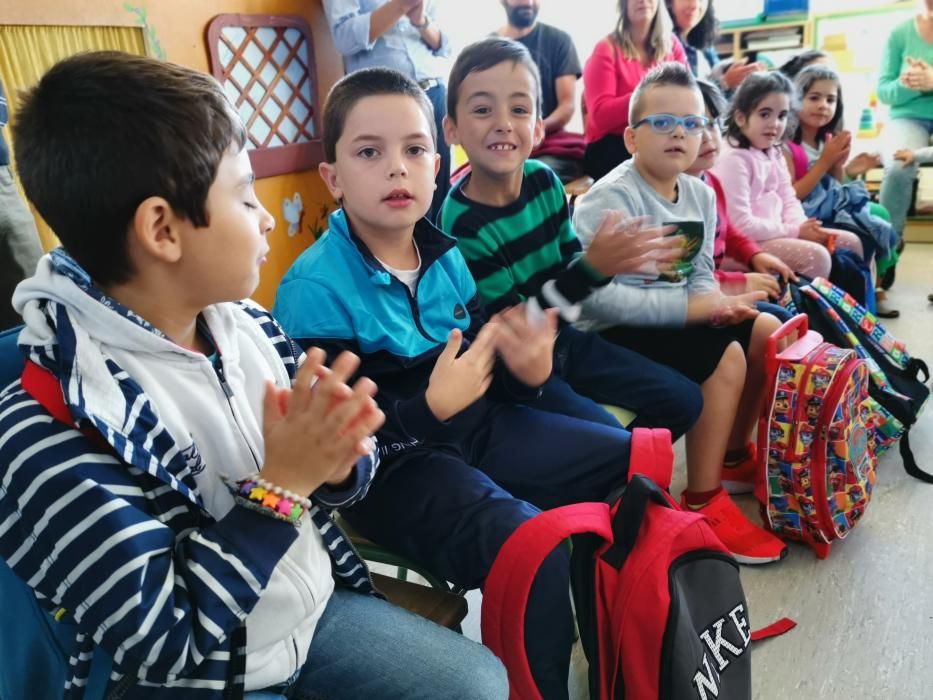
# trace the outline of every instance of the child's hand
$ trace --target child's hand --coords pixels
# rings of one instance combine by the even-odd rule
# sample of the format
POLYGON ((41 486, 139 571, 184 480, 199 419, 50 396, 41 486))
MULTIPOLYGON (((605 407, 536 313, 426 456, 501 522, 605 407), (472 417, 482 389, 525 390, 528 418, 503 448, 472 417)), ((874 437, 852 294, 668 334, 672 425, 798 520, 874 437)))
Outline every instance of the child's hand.
POLYGON ((880 156, 876 153, 860 153, 845 166, 845 171, 848 176, 854 178, 859 176, 871 169, 881 167, 882 162, 880 156))
POLYGON ((643 217, 628 218, 620 211, 607 212, 585 254, 586 261, 598 272, 605 277, 639 272, 649 261, 657 264, 658 274, 672 270, 672 263, 683 257, 684 236, 666 236, 676 230, 676 226, 647 227, 643 217))
POLYGON ((736 296, 722 296, 710 315, 709 324, 715 327, 734 325, 756 317, 759 313, 756 307, 757 302, 766 300, 767 296, 764 291, 752 291, 736 296))
POLYGON ((799 231, 799 238, 805 240, 819 243, 825 246, 828 242, 832 232, 826 229, 821 226, 821 221, 811 218, 801 224, 799 231))
POLYGON ((769 274, 755 272, 745 273, 745 292, 764 292, 769 298, 777 298, 780 293, 780 286, 775 278, 769 274))
POLYGON ((487 323, 480 331, 470 347, 461 355, 457 356, 461 348, 463 339, 462 332, 458 329, 453 329, 449 335, 447 345, 438 358, 429 380, 425 398, 429 408, 439 421, 446 421, 472 404, 485 394, 491 382, 495 359, 495 345, 497 330, 496 323, 487 323))
POLYGON ((914 152, 910 149, 898 149, 894 155, 894 159, 901 161, 906 165, 910 165, 914 160, 914 152))
POLYGON ((503 361, 513 375, 526 385, 532 387, 539 387, 550 377, 552 370, 553 352, 556 335, 558 309, 546 309, 538 323, 530 319, 526 309, 526 304, 522 304, 503 311, 492 318, 492 322, 497 323, 496 348, 503 361))
POLYGON ((852 136, 851 132, 843 131, 835 136, 828 134, 824 143, 823 150, 819 158, 830 168, 843 163, 848 159, 851 147, 852 136))
POLYGON ((788 279, 796 282, 797 278, 792 269, 776 256, 763 252, 759 252, 752 256, 750 263, 750 267, 754 272, 772 275, 779 275, 785 283, 788 279))
POLYGON ((385 416, 372 399, 376 392, 376 385, 367 378, 358 379, 352 390, 345 383, 359 365, 359 358, 345 351, 333 363, 330 371, 324 371, 324 351, 315 348, 308 352, 304 363, 297 372, 294 388, 279 388, 267 383, 264 400, 263 431, 265 457, 262 469, 263 477, 276 485, 304 496, 310 494, 324 483, 341 483, 349 477, 357 459, 372 449, 369 437, 383 424, 385 416))

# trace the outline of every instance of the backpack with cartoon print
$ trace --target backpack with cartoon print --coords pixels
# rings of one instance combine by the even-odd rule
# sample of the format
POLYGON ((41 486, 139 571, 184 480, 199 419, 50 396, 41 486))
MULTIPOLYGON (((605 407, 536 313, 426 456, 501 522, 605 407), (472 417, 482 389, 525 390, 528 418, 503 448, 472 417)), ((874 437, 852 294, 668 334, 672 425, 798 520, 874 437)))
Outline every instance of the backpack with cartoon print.
POLYGON ((869 393, 870 378, 867 363, 852 350, 824 342, 821 334, 809 330, 807 315, 800 314, 786 323, 769 338, 766 361, 768 395, 758 428, 758 448, 763 460, 764 478, 756 489, 766 526, 782 538, 801 541, 811 546, 820 559, 828 556, 832 542, 845 537, 862 517, 870 501, 875 481, 878 447, 877 433, 874 423, 881 418, 869 393), (777 352, 778 341, 797 332, 797 340, 784 350, 777 352))

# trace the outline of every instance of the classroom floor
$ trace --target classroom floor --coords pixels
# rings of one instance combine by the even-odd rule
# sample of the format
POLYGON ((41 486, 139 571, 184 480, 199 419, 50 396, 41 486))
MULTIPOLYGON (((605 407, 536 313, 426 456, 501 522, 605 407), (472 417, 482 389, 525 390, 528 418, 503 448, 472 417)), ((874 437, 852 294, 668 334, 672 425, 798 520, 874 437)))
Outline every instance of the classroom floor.
MULTIPOLYGON (((818 561, 807 547, 793 543, 784 561, 763 567, 742 567, 742 577, 754 626, 761 626, 785 615, 797 621, 798 627, 783 636, 755 644, 753 659, 753 697, 757 700, 779 700, 796 697, 830 700, 933 699, 933 509, 933 486, 915 480, 905 474, 896 448, 882 458, 873 499, 864 521, 843 541, 835 545, 828 560, 818 561)), ((911 353, 933 365, 933 306, 926 298, 933 290, 933 244, 910 244, 898 269, 896 286, 889 292, 890 305, 901 310, 901 317, 885 324, 896 337, 905 340, 911 353)), ((911 433, 911 444, 920 465, 933 471, 933 409, 929 405, 911 433)), ((571 699, 587 699, 585 658, 578 642, 574 649, 570 681, 571 699)), ((479 640, 481 593, 474 591, 468 594, 470 612, 464 624, 464 634, 479 640)), ((683 440, 676 447, 674 493, 680 493, 685 483, 683 440)), ((737 497, 745 512, 755 519, 758 510, 750 496, 737 497)))

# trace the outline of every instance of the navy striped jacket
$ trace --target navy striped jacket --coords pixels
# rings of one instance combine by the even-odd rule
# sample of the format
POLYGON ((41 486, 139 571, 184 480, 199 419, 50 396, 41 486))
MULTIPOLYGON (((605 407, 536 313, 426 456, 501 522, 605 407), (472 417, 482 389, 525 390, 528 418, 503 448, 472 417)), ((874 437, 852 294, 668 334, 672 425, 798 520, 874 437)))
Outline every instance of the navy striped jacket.
MULTIPOLYGON (((203 507, 185 458, 168 435, 138 384, 110 360, 108 368, 124 394, 128 429, 120 432, 96 420, 93 407, 69 401, 73 417, 100 430, 111 447, 106 449, 80 431, 51 417, 16 381, 0 395, 0 554, 48 611, 63 611, 80 629, 65 691, 66 698, 81 698, 95 648, 103 648, 113 659, 111 682, 132 687, 125 698, 213 698, 242 696, 246 641, 244 619, 255 605, 277 562, 297 537, 296 527, 238 506, 217 521, 203 507)), ((350 493, 317 492, 311 515, 331 556, 338 581, 362 593, 373 593, 367 570, 329 516, 327 507, 350 504, 365 493, 377 464, 375 454, 359 463, 357 481, 350 493)), ((65 380, 70 330, 63 308, 49 301, 43 311, 54 323, 61 345, 33 349, 30 357, 65 380)), ((239 303, 238 309, 259 325, 294 380, 297 349, 266 312, 250 303, 239 303)))

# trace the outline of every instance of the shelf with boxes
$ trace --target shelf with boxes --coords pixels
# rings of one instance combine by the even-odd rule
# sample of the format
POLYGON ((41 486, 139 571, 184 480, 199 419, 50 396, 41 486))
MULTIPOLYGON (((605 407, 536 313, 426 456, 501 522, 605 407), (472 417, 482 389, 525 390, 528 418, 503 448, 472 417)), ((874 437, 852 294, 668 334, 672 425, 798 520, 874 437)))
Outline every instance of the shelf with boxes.
POLYGON ((799 52, 812 46, 812 36, 813 24, 808 17, 792 17, 750 23, 723 25, 715 49, 720 57, 725 60, 747 56, 752 60, 763 60, 775 67, 799 52))

